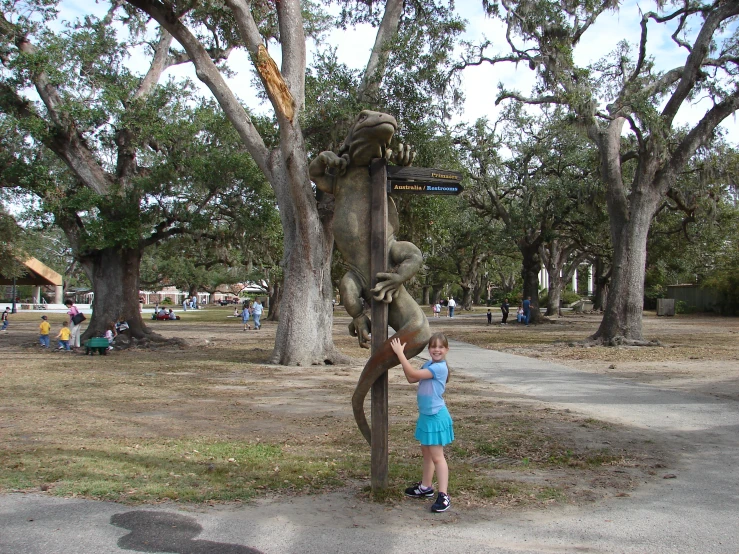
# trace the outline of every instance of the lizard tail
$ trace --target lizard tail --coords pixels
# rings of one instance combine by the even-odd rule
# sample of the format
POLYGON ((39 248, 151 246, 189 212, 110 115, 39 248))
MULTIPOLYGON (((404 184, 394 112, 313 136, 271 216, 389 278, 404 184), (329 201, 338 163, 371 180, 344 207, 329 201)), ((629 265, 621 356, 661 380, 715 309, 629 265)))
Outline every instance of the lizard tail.
POLYGON ((427 346, 430 335, 429 327, 424 318, 424 324, 418 328, 400 331, 384 342, 379 350, 370 357, 361 374, 352 398, 352 404, 355 420, 361 432, 371 446, 371 433, 364 409, 364 400, 376 380, 391 368, 399 364, 399 360, 390 346, 390 341, 397 337, 401 342, 406 344, 405 351, 406 357, 410 359, 418 354, 427 346))

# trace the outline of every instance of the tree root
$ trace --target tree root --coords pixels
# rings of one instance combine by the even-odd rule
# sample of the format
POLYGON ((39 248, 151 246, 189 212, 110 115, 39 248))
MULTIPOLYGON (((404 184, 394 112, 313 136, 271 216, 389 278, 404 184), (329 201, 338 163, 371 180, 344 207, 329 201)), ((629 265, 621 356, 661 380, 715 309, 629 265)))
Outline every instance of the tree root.
POLYGON ((658 340, 650 341, 642 339, 630 339, 620 335, 608 339, 604 337, 590 337, 584 341, 583 346, 610 346, 608 347, 623 346, 650 347, 660 347, 664 346, 658 340))
POLYGON ((269 363, 273 365, 316 366, 347 365, 362 365, 367 360, 358 360, 342 353, 335 349, 333 351, 326 353, 322 357, 313 359, 308 361, 297 361, 293 362, 281 360, 279 356, 275 354, 270 358, 269 363))
POLYGON ((157 333, 149 332, 143 337, 131 337, 125 334, 119 334, 115 339, 113 343, 114 348, 118 350, 123 350, 131 348, 142 349, 155 349, 171 347, 181 348, 188 348, 189 343, 183 339, 177 338, 166 338, 157 333))

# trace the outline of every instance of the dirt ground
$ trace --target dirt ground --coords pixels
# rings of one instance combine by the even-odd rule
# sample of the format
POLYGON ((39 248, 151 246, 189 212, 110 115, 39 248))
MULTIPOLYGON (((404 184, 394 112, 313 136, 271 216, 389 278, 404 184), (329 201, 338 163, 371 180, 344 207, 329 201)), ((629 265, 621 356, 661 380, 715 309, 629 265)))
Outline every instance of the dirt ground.
MULTIPOLYGON (((0 464, 45 447, 78 449, 99 448, 111 442, 129 449, 163 440, 195 441, 207 437, 213 440, 279 444, 286 452, 339 465, 330 482, 315 477, 310 488, 306 471, 285 476, 283 489, 255 478, 250 486, 278 495, 345 489, 366 495, 368 449, 354 425, 349 400, 366 355, 345 332, 349 319, 337 309, 334 334, 337 347, 357 360, 356 365, 302 368, 267 365, 277 327, 268 321, 260 331, 243 331, 225 308, 200 322, 150 322, 156 333, 186 340, 189 346, 117 351, 105 357, 42 351, 36 344, 37 313, 14 315, 9 332, 0 334, 4 362, 0 368, 0 464)), ((497 390, 464 375, 461 367, 449 388, 446 399, 455 418, 456 441, 448 451, 455 506, 475 508, 588 502, 611 496, 627 496, 641 484, 669 472, 677 456, 659 435, 578 416, 497 390)), ((602 373, 667 387, 739 399, 739 320, 692 315, 666 319, 647 314, 644 321, 645 335, 663 343, 659 348, 583 347, 576 343, 596 330, 600 317, 590 314, 563 317, 556 322, 528 327, 486 325, 484 314, 461 313, 458 317, 431 320, 432 327, 455 339, 506 352, 552 360, 585 371, 602 373)), ((399 371, 390 371, 391 463, 399 468, 390 478, 397 487, 420 469, 420 457, 411 435, 415 416, 415 390, 404 381, 399 371)), ((119 501, 152 501, 151 497, 120 493, 119 501)), ((64 319, 63 314, 50 314, 53 329, 64 319)), ((198 451, 190 445, 183 456, 188 459, 198 451)), ((48 480, 41 466, 36 475, 48 480)))
MULTIPOLYGON (((625 378, 665 388, 704 393, 721 397, 739 399, 739 319, 696 314, 671 317, 658 317, 652 312, 645 312, 643 320, 644 338, 660 341, 661 347, 583 347, 582 340, 596 331, 601 319, 600 314, 570 314, 547 323, 528 327, 514 325, 471 326, 466 322, 460 326, 459 339, 472 344, 508 353, 550 360, 584 371, 625 378)), ((452 337, 456 330, 456 321, 449 331, 452 337)))

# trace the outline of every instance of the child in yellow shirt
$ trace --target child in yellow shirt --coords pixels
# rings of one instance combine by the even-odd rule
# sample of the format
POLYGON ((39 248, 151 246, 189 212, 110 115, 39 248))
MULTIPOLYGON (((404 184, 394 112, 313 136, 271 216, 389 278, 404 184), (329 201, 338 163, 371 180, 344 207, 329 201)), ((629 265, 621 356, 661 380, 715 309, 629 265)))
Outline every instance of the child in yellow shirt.
POLYGON ((60 331, 56 338, 58 339, 59 349, 63 349, 67 351, 71 351, 69 343, 71 332, 68 326, 69 325, 67 321, 63 321, 63 326, 60 331))
POLYGON ((41 346, 48 349, 50 344, 50 324, 48 323, 48 319, 46 315, 41 316, 42 321, 39 327, 39 331, 40 333, 39 338, 41 346))

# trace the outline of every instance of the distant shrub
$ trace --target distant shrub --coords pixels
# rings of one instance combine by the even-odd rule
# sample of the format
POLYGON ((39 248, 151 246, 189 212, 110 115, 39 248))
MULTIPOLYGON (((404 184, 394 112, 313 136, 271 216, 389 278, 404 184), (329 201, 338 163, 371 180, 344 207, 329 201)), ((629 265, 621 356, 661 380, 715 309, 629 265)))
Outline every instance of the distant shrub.
POLYGON ((690 314, 695 313, 699 310, 694 306, 688 305, 685 301, 677 300, 675 304, 675 312, 678 314, 690 314))
MULTIPOLYGON (((564 306, 570 305, 582 299, 581 295, 574 292, 565 290, 561 292, 560 298, 561 304, 564 306)), ((539 305, 543 307, 547 306, 548 302, 548 293, 544 293, 539 295, 539 305)))

